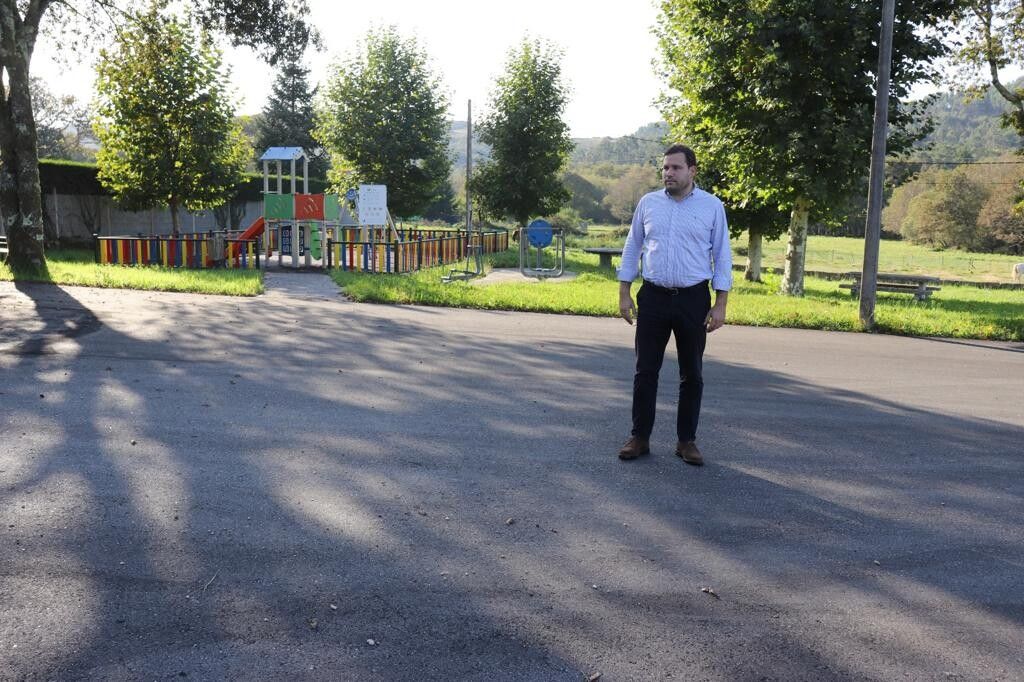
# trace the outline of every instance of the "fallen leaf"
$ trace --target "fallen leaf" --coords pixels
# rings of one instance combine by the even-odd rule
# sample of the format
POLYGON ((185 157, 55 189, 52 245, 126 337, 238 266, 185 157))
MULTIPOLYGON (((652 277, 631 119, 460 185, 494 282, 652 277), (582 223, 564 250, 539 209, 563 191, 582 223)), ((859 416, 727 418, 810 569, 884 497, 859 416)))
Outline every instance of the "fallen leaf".
POLYGON ((720 597, 712 588, 708 587, 702 587, 701 590, 704 593, 708 594, 716 599, 720 599, 720 597))
POLYGON ((506 525, 513 525, 515 522, 514 518, 509 517, 505 522, 506 525))

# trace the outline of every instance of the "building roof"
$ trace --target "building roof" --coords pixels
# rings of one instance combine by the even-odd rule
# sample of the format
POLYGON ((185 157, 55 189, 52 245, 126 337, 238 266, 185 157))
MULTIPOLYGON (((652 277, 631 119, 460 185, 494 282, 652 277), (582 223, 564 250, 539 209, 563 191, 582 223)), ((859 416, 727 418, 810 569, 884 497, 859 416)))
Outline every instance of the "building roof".
POLYGON ((286 161, 299 160, 307 156, 301 147, 269 147, 260 158, 261 161, 286 161))

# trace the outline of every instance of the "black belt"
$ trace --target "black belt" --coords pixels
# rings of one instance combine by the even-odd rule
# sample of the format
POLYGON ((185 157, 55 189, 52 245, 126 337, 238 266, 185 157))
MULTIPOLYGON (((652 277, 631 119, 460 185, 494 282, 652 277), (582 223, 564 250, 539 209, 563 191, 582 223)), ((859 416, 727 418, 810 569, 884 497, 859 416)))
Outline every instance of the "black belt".
POLYGON ((675 295, 695 288, 702 287, 706 289, 708 284, 707 280, 698 283, 687 287, 665 287, 654 284, 647 280, 643 280, 643 286, 653 290, 657 292, 669 295, 675 295))

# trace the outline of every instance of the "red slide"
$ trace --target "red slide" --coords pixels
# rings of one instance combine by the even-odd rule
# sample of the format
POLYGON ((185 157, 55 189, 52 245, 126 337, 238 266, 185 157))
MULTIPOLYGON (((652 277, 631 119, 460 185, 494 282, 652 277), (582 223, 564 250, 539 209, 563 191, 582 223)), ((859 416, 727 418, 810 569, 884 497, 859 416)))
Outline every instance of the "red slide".
MULTIPOLYGON (((239 236, 239 240, 243 240, 252 239, 263 234, 265 223, 264 217, 260 216, 239 236)), ((231 257, 237 257, 241 245, 236 242, 232 247, 231 257)))

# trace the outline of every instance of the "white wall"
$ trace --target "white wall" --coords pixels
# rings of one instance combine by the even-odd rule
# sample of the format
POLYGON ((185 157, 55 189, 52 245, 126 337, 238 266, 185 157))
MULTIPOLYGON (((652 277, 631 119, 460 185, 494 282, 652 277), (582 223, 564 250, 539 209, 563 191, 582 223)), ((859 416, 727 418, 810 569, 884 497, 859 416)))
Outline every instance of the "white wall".
MULTIPOLYGON (((110 197, 51 194, 44 196, 44 207, 59 238, 84 240, 90 238, 92 233, 86 223, 86 218, 92 210, 97 214, 95 232, 102 236, 169 235, 171 231, 171 218, 169 210, 153 210, 134 213, 117 209, 110 197)), ((183 210, 179 212, 180 229, 183 233, 202 232, 218 229, 213 210, 193 214, 183 210)), ((240 226, 243 230, 262 214, 262 201, 246 202, 240 226)))

